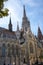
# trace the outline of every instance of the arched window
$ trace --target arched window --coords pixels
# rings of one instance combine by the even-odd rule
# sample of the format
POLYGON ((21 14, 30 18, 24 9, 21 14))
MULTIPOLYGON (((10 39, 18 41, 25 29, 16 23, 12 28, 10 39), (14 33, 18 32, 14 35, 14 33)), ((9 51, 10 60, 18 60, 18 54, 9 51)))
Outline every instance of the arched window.
POLYGON ((3 65, 7 65, 5 63, 5 61, 3 65))
POLYGON ((10 44, 8 44, 8 57, 12 56, 11 55, 11 51, 10 44))
POLYGON ((5 57, 6 53, 6 47, 4 43, 2 46, 2 56, 5 57))
POLYGON ((0 46, 0 58, 1 56, 1 51, 2 51, 0 46))
POLYGON ((19 52, 18 49, 18 45, 16 45, 16 52, 17 56, 19 52))
POLYGON ((25 58, 24 59, 24 63, 26 63, 25 58))
POLYGON ((30 45, 30 53, 33 53, 33 46, 31 42, 30 45))
POLYGON ((20 56, 20 49, 18 45, 16 45, 16 55, 19 56, 20 56))
POLYGON ((14 57, 14 45, 12 43, 12 54, 14 57))

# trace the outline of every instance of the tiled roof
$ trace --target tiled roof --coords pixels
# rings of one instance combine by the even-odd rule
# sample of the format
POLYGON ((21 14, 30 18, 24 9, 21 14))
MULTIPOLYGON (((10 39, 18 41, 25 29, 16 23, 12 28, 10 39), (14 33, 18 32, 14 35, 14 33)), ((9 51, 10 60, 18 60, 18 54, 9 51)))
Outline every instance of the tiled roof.
POLYGON ((9 30, 4 28, 0 27, 0 35, 2 33, 11 35, 15 35, 15 31, 10 32, 9 30))
POLYGON ((11 35, 15 35, 15 31, 13 32, 14 31, 10 32, 9 30, 6 29, 2 31, 3 33, 11 35))

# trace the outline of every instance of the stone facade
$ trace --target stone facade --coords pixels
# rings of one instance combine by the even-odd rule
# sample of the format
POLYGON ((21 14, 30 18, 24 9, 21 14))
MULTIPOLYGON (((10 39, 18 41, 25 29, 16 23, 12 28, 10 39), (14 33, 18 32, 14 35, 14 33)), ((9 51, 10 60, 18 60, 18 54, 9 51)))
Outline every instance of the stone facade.
POLYGON ((0 64, 2 65, 6 64, 7 65, 9 64, 14 65, 25 65, 27 64, 30 65, 28 64, 32 65, 32 62, 33 64, 36 60, 37 58, 39 62, 40 60, 39 56, 40 57, 42 54, 43 56, 43 46, 41 41, 43 40, 40 41, 38 38, 39 37, 33 36, 35 35, 31 32, 30 21, 28 21, 28 19, 26 15, 25 6, 24 7, 24 12, 22 22, 22 27, 20 31, 19 28, 18 23, 17 26, 17 31, 12 31, 12 26, 11 19, 10 17, 9 30, 5 29, 0 27, 0 64))

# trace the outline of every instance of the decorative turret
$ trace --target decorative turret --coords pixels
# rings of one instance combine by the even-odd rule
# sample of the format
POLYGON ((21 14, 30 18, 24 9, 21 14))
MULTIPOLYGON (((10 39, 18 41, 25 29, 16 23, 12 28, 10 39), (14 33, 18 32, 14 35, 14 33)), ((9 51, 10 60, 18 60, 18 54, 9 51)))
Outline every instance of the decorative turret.
POLYGON ((41 40, 42 40, 42 33, 39 26, 38 27, 38 39, 41 40))
POLYGON ((9 27, 9 31, 13 32, 12 31, 12 27, 11 18, 10 16, 9 27))
POLYGON ((24 31, 27 31, 28 28, 30 31, 30 21, 28 21, 28 19, 26 15, 25 6, 24 4, 23 9, 23 14, 22 25, 22 29, 24 29, 24 31))

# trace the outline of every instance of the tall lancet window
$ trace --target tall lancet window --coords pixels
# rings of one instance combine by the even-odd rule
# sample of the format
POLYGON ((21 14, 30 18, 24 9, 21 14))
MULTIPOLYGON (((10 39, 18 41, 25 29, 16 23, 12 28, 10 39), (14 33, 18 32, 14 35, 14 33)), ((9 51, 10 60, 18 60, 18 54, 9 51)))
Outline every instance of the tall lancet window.
POLYGON ((8 57, 12 56, 11 55, 11 51, 10 44, 8 44, 8 57))
POLYGON ((30 45, 30 53, 33 53, 33 46, 31 42, 30 45))
POLYGON ((14 52, 14 45, 12 43, 12 55, 14 56, 15 55, 14 52))
POLYGON ((6 47, 4 43, 2 46, 2 57, 5 57, 6 53, 6 47))

